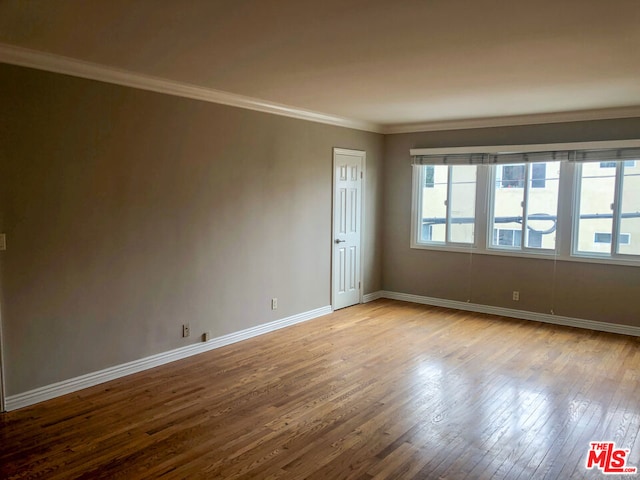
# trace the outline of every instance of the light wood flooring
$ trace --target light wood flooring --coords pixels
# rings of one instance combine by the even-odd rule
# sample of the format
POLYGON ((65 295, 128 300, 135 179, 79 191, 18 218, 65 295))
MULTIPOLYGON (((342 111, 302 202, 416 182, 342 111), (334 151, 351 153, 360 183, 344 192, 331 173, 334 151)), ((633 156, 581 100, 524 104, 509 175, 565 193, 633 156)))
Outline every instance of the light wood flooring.
POLYGON ((600 471, 587 471, 584 466, 590 441, 609 440, 630 451, 627 465, 640 466, 640 338, 622 336, 386 300, 348 308, 317 319, 0 416, 0 478, 85 479, 189 478, 326 479, 539 479, 606 478, 600 471))

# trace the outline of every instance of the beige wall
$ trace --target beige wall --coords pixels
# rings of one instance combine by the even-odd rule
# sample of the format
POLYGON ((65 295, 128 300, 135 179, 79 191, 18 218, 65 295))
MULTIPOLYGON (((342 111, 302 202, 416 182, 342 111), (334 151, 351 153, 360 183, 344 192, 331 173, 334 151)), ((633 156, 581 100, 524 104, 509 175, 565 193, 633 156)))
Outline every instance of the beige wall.
POLYGON ((410 249, 411 174, 409 149, 421 147, 623 139, 639 137, 640 119, 393 135, 379 135, 158 94, 0 64, 0 230, 7 233, 8 251, 0 253, 0 290, 7 396, 197 342, 204 330, 215 337, 330 304, 331 156, 333 146, 366 150, 367 156, 364 293, 385 290, 549 313, 640 326, 640 303, 637 298, 640 268, 466 254, 410 249), (182 340, 180 328, 184 321, 191 323, 192 337, 182 340), (521 290, 521 301, 516 305, 510 300, 512 289, 521 290), (279 310, 270 311, 270 297, 279 297, 279 310))
POLYGON ((365 294, 381 289, 381 179, 384 136, 4 65, 0 65, 0 231, 7 232, 8 250, 0 254, 6 392, 7 396, 197 342, 205 330, 215 337, 330 304, 332 147, 336 146, 367 151, 364 287, 365 294), (190 322, 192 337, 181 339, 181 323, 190 322), (270 297, 279 297, 279 309, 271 312, 270 297))
POLYGON ((558 315, 622 324, 640 326, 640 302, 637 297, 640 284, 640 268, 634 267, 507 257, 410 249, 412 171, 409 153, 410 148, 564 142, 627 139, 640 137, 640 118, 615 120, 451 131, 388 135, 385 139, 385 160, 384 179, 385 205, 383 227, 383 285, 385 290, 473 303, 547 313, 553 311, 558 315), (511 295, 513 290, 520 290, 520 302, 512 302, 511 295))

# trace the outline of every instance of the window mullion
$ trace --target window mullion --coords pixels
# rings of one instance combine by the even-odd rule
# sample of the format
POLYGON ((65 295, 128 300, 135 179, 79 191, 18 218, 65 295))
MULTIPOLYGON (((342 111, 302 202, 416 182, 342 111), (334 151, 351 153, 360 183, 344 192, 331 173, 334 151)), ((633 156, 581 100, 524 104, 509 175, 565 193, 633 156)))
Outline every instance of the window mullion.
POLYGON ((490 206, 489 201, 491 188, 490 187, 492 181, 491 167, 487 165, 482 165, 477 168, 476 185, 474 232, 474 245, 480 250, 486 250, 491 243, 487 243, 487 232, 490 220, 489 215, 490 206))
POLYGON ((450 208, 451 200, 450 202, 452 179, 452 167, 450 164, 448 167, 447 183, 446 206, 446 212, 445 216, 446 220, 445 227, 445 243, 448 244, 451 242, 451 236, 450 232, 451 228, 451 215, 450 208))
POLYGON ((522 203, 521 203, 523 219, 522 221, 521 244, 521 248, 522 250, 526 249, 527 237, 528 209, 529 185, 531 165, 530 163, 525 163, 525 169, 524 189, 522 203))
POLYGON ((558 205, 556 221, 556 254, 562 257, 570 257, 574 252, 574 240, 576 244, 577 251, 577 235, 578 221, 579 195, 580 183, 577 177, 577 171, 579 167, 574 163, 562 162, 560 168, 558 205))
POLYGON ((415 227, 412 233, 413 238, 413 242, 419 243, 422 239, 423 207, 422 209, 423 199, 423 188, 426 174, 424 166, 414 166, 414 182, 413 188, 414 196, 412 208, 414 209, 413 215, 415 227), (415 175, 416 170, 419 174, 415 175))
POLYGON ((614 202, 612 206, 612 229, 611 248, 610 252, 612 257, 618 255, 618 244, 620 224, 620 211, 622 200, 622 187, 623 171, 624 167, 623 162, 618 162, 616 166, 616 171, 614 193, 614 202))

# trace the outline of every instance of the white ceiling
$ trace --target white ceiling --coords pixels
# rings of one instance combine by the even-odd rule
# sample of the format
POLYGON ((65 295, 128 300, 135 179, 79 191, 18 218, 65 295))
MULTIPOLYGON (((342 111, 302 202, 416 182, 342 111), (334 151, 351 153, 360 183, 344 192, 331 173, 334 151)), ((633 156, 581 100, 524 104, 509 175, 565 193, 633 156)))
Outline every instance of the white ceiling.
POLYGON ((38 1, 0 0, 0 43, 68 57, 123 70, 355 120, 398 131, 409 124, 473 122, 509 117, 566 115, 607 118, 613 111, 640 114, 640 0, 377 0, 44 0, 38 1))

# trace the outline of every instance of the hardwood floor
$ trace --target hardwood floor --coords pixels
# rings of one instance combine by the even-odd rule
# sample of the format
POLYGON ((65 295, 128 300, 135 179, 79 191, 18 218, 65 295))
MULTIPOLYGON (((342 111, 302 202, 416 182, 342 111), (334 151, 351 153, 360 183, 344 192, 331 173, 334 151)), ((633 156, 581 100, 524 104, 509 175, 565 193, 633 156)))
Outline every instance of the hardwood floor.
POLYGON ((587 471, 584 466, 590 441, 614 441, 618 447, 629 449, 628 465, 640 467, 640 338, 635 338, 385 300, 345 309, 314 320, 0 416, 0 477, 62 479, 210 478, 415 479, 532 479, 604 478, 599 470, 587 471))

